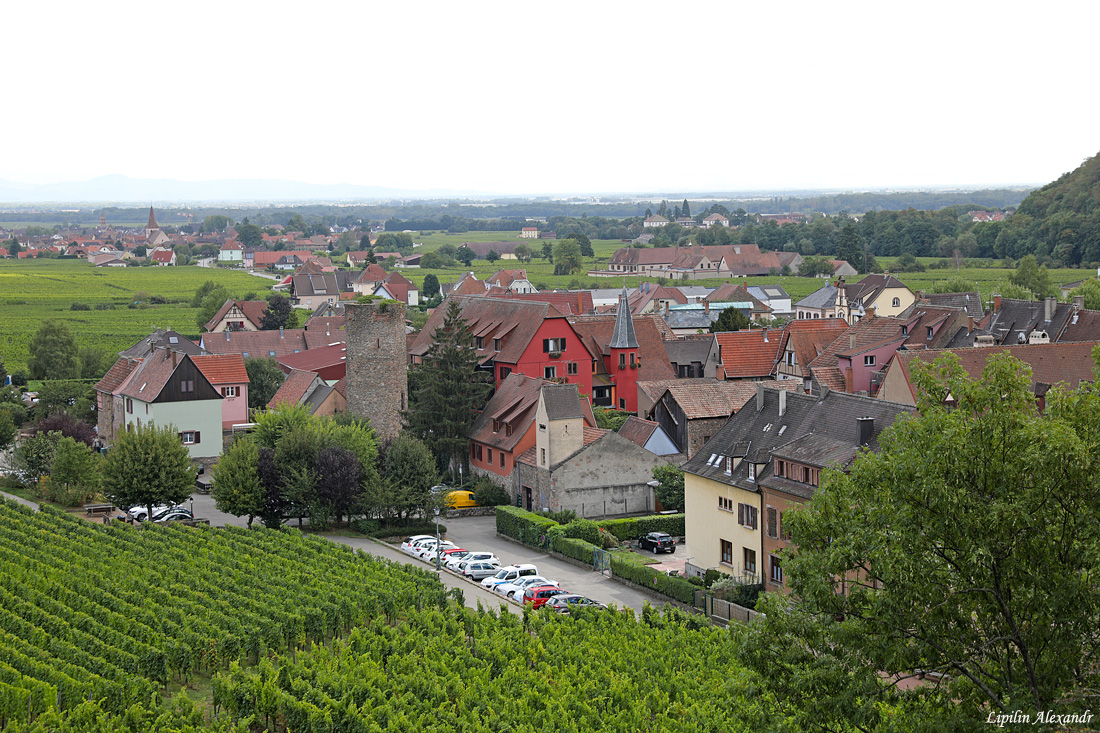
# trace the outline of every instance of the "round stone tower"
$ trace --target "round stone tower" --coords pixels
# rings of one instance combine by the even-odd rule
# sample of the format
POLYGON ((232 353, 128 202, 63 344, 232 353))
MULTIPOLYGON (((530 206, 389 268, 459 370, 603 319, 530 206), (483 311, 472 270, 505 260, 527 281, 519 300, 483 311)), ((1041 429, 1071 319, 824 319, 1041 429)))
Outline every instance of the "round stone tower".
POLYGON ((401 413, 407 408, 407 351, 405 329, 406 304, 390 300, 378 300, 360 304, 345 304, 347 410, 349 414, 368 419, 380 442, 397 437, 403 425, 401 413))

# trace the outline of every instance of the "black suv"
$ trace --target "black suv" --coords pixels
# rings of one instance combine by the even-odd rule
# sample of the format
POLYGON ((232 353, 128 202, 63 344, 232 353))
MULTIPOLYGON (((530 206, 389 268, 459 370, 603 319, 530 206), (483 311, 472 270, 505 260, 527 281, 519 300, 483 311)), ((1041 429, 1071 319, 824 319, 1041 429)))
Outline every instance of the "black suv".
POLYGON ((638 546, 640 550, 650 549, 655 555, 659 552, 664 552, 675 553, 675 541, 669 534, 662 532, 651 532, 640 537, 638 541, 638 546))

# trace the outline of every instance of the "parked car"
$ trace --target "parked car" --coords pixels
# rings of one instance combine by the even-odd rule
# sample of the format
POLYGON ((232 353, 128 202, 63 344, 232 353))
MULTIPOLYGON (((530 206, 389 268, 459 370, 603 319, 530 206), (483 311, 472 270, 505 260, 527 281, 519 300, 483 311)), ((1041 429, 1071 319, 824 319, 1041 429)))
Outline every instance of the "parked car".
POLYGON ((524 590, 522 600, 525 605, 530 603, 534 609, 540 608, 548 602, 553 597, 567 594, 566 590, 550 585, 533 585, 528 587, 524 590))
POLYGON ((569 614, 573 608, 579 607, 597 609, 606 609, 607 606, 583 595, 564 593, 550 598, 546 603, 547 608, 563 614, 569 614))
POLYGON ((410 546, 407 552, 411 555, 416 556, 420 549, 426 546, 435 544, 436 540, 437 539, 433 536, 415 540, 410 546))
POLYGON ((401 550, 408 553, 411 552, 413 546, 416 542, 427 539, 434 539, 434 535, 414 535, 406 538, 402 543, 400 547, 401 550))
POLYGON ((492 590, 508 598, 520 599, 525 588, 536 585, 558 586, 559 582, 546 579, 539 575, 533 575, 519 578, 513 581, 503 583, 495 586, 492 590))
POLYGON ((445 502, 447 507, 451 509, 459 509, 480 506, 473 498, 474 491, 461 489, 449 491, 446 495, 445 502))
POLYGON ((165 523, 179 521, 185 521, 193 519, 192 513, 187 509, 180 507, 173 507, 154 514, 152 521, 155 523, 165 523))
POLYGON ((499 563, 499 561, 493 553, 486 551, 469 551, 461 553, 447 556, 445 564, 449 569, 456 570, 460 569, 460 564, 473 561, 493 561, 499 563))
POLYGON ((444 563, 448 553, 454 551, 464 552, 463 548, 458 548, 448 541, 443 541, 437 548, 433 546, 429 546, 426 550, 422 550, 419 556, 422 559, 434 563, 436 559, 438 553, 440 557, 440 564, 444 563))
POLYGON ((415 547, 412 554, 419 559, 434 559, 438 547, 442 549, 449 549, 455 547, 454 543, 447 540, 442 540, 437 543, 435 538, 424 541, 415 547))
POLYGON ((521 577, 532 576, 538 574, 537 567, 532 564, 524 564, 522 565, 511 565, 503 567, 493 576, 485 579, 481 581, 482 586, 489 589, 500 583, 510 582, 521 577))
MULTIPOLYGON (((149 508, 146 506, 135 506, 128 509, 128 514, 137 521, 142 522, 148 520, 148 512, 149 508)), ((173 505, 159 505, 152 508, 154 517, 170 509, 177 508, 173 505)))
POLYGON ((675 541, 669 534, 662 532, 651 532, 640 537, 638 541, 638 547, 640 550, 649 549, 655 554, 662 552, 675 553, 675 541))
POLYGON ((464 564, 461 573, 464 577, 474 580, 479 581, 495 575, 500 569, 499 563, 492 561, 473 561, 464 564))

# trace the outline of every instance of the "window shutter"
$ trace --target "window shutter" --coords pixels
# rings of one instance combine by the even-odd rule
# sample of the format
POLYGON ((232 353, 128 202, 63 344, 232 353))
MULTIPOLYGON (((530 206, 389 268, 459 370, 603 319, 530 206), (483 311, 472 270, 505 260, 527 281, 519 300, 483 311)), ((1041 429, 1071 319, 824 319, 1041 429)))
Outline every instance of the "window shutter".
POLYGON ((773 507, 767 507, 767 532, 769 537, 774 538, 778 538, 778 516, 777 509, 773 507))
POLYGON ((550 339, 543 339, 543 349, 544 353, 549 353, 551 349, 550 346, 550 339))
POLYGON ((758 523, 758 508, 751 506, 747 506, 749 523, 749 527, 754 530, 757 529, 758 523))
POLYGON ((741 525, 745 525, 745 511, 746 505, 738 502, 738 523, 741 525))
POLYGON ((199 444, 201 435, 199 431, 195 431, 194 436, 194 442, 195 444, 199 444))

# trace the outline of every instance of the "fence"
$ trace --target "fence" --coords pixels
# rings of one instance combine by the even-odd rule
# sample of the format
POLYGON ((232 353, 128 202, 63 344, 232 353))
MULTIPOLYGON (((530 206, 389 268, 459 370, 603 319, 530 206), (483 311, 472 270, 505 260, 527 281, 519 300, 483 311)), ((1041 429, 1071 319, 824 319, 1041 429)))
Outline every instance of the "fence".
POLYGON ((747 623, 758 617, 763 618, 765 615, 737 604, 715 598, 704 590, 695 590, 693 606, 700 609, 709 617, 723 620, 727 622, 736 621, 743 623, 747 623))

